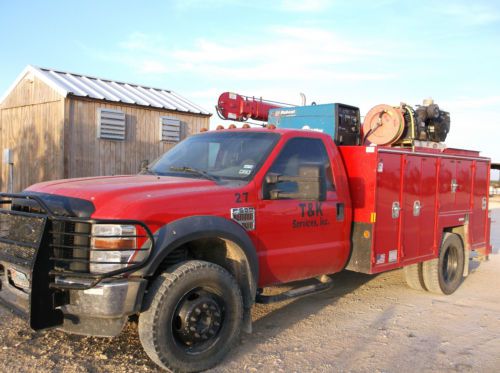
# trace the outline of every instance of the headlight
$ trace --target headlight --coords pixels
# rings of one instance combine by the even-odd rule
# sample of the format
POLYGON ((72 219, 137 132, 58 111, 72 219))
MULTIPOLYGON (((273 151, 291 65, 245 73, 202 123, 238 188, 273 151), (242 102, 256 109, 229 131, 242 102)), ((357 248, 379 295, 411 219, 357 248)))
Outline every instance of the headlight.
POLYGON ((90 258, 90 273, 104 273, 109 272, 123 268, 135 262, 139 262, 145 259, 147 251, 138 250, 137 245, 137 236, 136 227, 132 225, 100 224, 94 224, 92 228, 92 232, 90 258))

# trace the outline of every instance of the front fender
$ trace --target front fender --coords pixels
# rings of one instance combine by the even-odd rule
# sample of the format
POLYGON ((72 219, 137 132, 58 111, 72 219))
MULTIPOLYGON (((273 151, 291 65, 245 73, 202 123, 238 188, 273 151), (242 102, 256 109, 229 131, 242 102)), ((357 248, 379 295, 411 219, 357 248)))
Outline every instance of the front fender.
POLYGON ((166 257, 177 248, 188 242, 199 239, 215 237, 231 241, 240 247, 244 253, 251 271, 252 280, 257 284, 259 272, 257 254, 253 244, 244 228, 236 222, 221 217, 213 216, 193 216, 173 221, 165 225, 154 233, 155 241, 155 249, 148 261, 149 263, 140 271, 143 276, 152 276, 166 257))

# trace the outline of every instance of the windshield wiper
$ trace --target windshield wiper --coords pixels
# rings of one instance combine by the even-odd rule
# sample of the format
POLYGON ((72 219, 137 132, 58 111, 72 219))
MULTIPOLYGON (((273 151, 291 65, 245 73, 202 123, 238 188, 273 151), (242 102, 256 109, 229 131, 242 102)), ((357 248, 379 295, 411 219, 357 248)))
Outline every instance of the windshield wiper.
POLYGON ((147 166, 145 167, 140 171, 143 172, 148 173, 153 175, 157 177, 161 177, 160 176, 157 172, 150 168, 150 167, 147 166))
POLYGON ((206 172, 206 171, 186 166, 171 166, 170 169, 172 171, 190 173, 198 175, 210 180, 217 182, 218 178, 217 177, 206 172))

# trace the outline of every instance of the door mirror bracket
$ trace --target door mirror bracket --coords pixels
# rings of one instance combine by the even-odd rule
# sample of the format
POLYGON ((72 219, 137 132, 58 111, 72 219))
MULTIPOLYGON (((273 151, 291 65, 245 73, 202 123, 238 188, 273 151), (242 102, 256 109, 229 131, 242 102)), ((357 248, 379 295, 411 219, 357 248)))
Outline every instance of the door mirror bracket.
POLYGON ((270 173, 266 176, 265 180, 269 195, 269 199, 273 200, 284 199, 315 200, 324 200, 326 197, 326 179, 324 173, 324 168, 321 164, 315 163, 304 163, 299 166, 298 176, 292 176, 270 173), (297 187, 295 192, 289 192, 280 190, 279 185, 282 182, 287 182, 296 183, 297 187))

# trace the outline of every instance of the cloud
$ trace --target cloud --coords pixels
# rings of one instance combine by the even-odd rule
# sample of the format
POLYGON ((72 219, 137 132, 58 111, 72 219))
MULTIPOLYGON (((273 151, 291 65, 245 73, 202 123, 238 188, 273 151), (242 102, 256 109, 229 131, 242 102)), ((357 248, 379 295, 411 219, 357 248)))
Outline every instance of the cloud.
POLYGON ((270 11, 275 12, 279 11, 288 12, 318 12, 326 10, 333 5, 333 1, 329 0, 289 0, 269 1, 255 0, 251 1, 239 0, 183 0, 175 2, 175 9, 179 11, 190 11, 204 9, 218 9, 230 7, 236 7, 262 11, 270 11))
POLYGON ((460 3, 452 2, 443 4, 437 7, 437 10, 446 15, 455 19, 464 24, 476 26, 491 24, 500 20, 500 12, 490 6, 476 2, 460 3))
POLYGON ((295 12, 317 12, 325 10, 331 6, 333 2, 326 0, 282 0, 280 3, 281 10, 295 12))
POLYGON ((214 97, 216 97, 221 94, 222 90, 217 88, 212 88, 208 89, 195 91, 193 91, 189 93, 189 97, 194 98, 200 98, 213 100, 214 97))
POLYGON ((124 60, 140 74, 155 73, 159 74, 172 73, 187 73, 212 78, 247 80, 273 80, 288 79, 297 80, 320 79, 347 81, 380 80, 393 78, 396 74, 376 71, 358 71, 351 64, 355 62, 363 61, 384 56, 379 48, 372 47, 378 44, 365 40, 353 40, 324 29, 307 27, 280 27, 276 26, 265 30, 266 36, 257 39, 250 36, 243 40, 227 39, 222 41, 203 38, 197 39, 190 46, 179 48, 172 48, 167 40, 159 36, 140 33, 131 34, 128 39, 118 44, 119 51, 127 55, 124 60))
POLYGON ((450 132, 446 140, 447 146, 476 150, 480 151, 483 156, 491 157, 493 161, 500 162, 500 152, 495 134, 498 132, 498 128, 500 124, 498 113, 483 113, 472 110, 470 113, 453 111, 451 114, 451 125, 450 132))
POLYGON ((158 60, 152 59, 145 59, 141 61, 140 61, 138 65, 137 66, 138 71, 143 74, 163 74, 169 72, 169 69, 167 65, 163 62, 158 60))
POLYGON ((460 110, 467 109, 478 109, 482 108, 493 107, 498 108, 500 105, 500 96, 487 96, 485 97, 464 97, 449 101, 443 103, 443 107, 447 107, 447 108, 460 110))
POLYGON ((481 152, 481 155, 491 157, 493 160, 500 161, 500 151, 496 134, 500 125, 500 96, 496 95, 479 97, 460 97, 449 100, 441 100, 437 102, 441 109, 450 112, 451 122, 451 129, 446 141, 447 146, 460 148, 477 150, 481 152))
MULTIPOLYGON (((235 6, 235 0, 181 0, 179 1, 175 1, 174 5, 177 10, 184 11, 191 11, 194 9, 209 9, 225 7, 231 5, 235 6)), ((236 0, 236 5, 245 4, 245 1, 240 1, 240 3, 236 0)))

